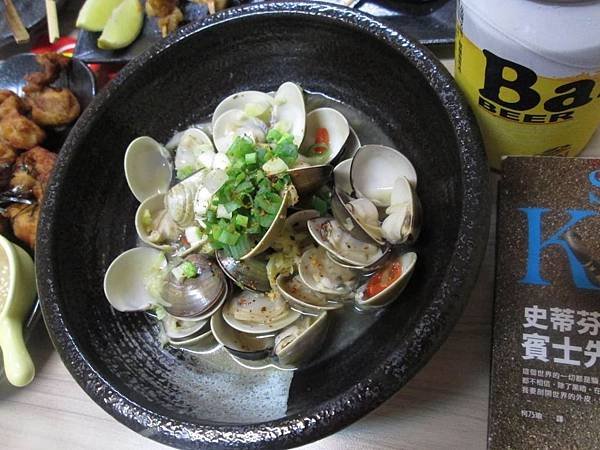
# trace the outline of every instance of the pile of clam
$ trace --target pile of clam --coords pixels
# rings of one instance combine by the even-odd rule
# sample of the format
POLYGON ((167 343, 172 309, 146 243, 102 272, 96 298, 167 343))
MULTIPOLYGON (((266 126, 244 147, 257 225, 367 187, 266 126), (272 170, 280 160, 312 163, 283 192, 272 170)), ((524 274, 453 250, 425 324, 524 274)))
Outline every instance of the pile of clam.
POLYGON ((340 309, 367 311, 385 307, 399 297, 412 275, 417 258, 415 253, 404 250, 418 238, 421 220, 421 206, 416 194, 417 175, 410 161, 397 150, 381 145, 361 145, 357 135, 340 112, 331 108, 321 108, 305 113, 304 93, 295 83, 286 82, 274 93, 247 91, 232 95, 219 104, 210 123, 198 125, 178 133, 164 146, 147 136, 135 139, 125 153, 125 173, 131 192, 141 203, 134 220, 141 245, 123 253, 112 262, 105 275, 104 290, 111 305, 119 311, 149 311, 159 319, 166 341, 172 345, 191 349, 224 347, 238 363, 250 368, 275 367, 283 369, 293 368, 315 356, 327 333, 328 313, 340 309), (203 234, 203 218, 211 198, 227 179, 228 158, 226 152, 236 136, 245 136, 258 143, 264 142, 268 129, 274 126, 292 134, 300 152, 314 144, 318 128, 327 128, 330 151, 325 159, 300 156, 296 165, 288 170, 293 186, 283 192, 284 202, 275 220, 253 249, 238 260, 211 248, 203 234), (267 271, 267 262, 278 252, 271 247, 285 233, 295 242, 296 255, 278 255, 292 261, 292 265, 274 276, 267 271), (298 205, 308 205, 313 194, 324 189, 331 193, 331 215, 320 216, 318 211, 298 205), (402 269, 387 285, 368 296, 368 283, 392 264, 402 269), (190 173, 180 182, 173 177, 184 168, 190 173), (289 207, 288 195, 297 196, 297 205, 289 207), (194 268, 193 276, 185 276, 190 267, 194 268))

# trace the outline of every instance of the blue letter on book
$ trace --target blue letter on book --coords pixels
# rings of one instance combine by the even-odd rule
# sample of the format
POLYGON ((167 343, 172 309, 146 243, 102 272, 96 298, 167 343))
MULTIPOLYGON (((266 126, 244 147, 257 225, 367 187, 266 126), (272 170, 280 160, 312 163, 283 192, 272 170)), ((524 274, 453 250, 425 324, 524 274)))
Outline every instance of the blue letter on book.
POLYGON ((561 246, 567 255, 574 283, 579 288, 600 290, 600 288, 593 284, 588 278, 582 265, 573 253, 567 242, 562 238, 564 234, 578 222, 588 217, 597 215, 595 212, 583 210, 567 210, 570 216, 570 220, 547 239, 543 242, 542 237, 542 215, 550 209, 538 208, 518 208, 527 215, 529 232, 528 245, 527 272, 521 282, 526 284, 549 285, 550 283, 542 278, 540 272, 540 267, 543 250, 552 245, 557 245, 561 246))

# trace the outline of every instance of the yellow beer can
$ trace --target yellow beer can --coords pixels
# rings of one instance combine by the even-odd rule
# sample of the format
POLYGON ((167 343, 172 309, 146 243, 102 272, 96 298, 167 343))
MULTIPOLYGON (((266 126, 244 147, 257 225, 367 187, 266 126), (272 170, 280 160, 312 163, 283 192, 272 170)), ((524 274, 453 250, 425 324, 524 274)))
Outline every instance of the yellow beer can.
POLYGON ((481 128, 491 167, 499 169, 502 155, 549 155, 575 156, 581 152, 596 130, 600 121, 600 0, 577 1, 523 0, 459 0, 457 4, 457 17, 455 55, 455 77, 474 111, 481 128))

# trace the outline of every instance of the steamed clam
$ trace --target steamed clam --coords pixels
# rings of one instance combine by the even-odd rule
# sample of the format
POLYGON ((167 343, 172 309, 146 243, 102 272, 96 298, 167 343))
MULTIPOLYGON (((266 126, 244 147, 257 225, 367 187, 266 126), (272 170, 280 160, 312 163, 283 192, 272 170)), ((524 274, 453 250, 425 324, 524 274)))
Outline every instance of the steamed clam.
POLYGON ((278 359, 281 364, 294 366, 314 356, 320 348, 326 335, 327 329, 327 312, 323 311, 317 317, 309 316, 302 316, 295 322, 277 334, 274 343, 274 354, 278 359))
POLYGON ((138 201, 142 202, 147 198, 158 193, 165 193, 169 187, 172 179, 172 173, 173 169, 171 156, 166 149, 152 138, 147 136, 143 136, 132 141, 126 151, 124 161, 124 167, 126 179, 130 189, 138 201))
POLYGON ((141 203, 134 219, 141 247, 124 252, 112 262, 105 275, 105 292, 110 304, 119 311, 147 311, 161 321, 162 338, 172 346, 203 354, 223 348, 238 364, 254 369, 272 367, 290 371, 314 357, 326 340, 328 317, 386 307, 402 293, 414 271, 417 255, 406 248, 418 238, 423 212, 416 192, 417 174, 409 160, 394 148, 378 145, 363 145, 343 113, 327 105, 307 111, 304 90, 291 81, 281 84, 275 92, 243 91, 226 97, 215 109, 211 122, 197 124, 175 134, 165 146, 146 136, 133 140, 126 153, 125 166, 128 185, 141 203))
POLYGON ((164 206, 164 200, 165 194, 160 193, 149 197, 140 204, 135 216, 135 224, 138 237, 145 243, 160 250, 164 250, 168 251, 171 247, 171 243, 177 241, 182 231, 170 216, 164 206))
POLYGON ((369 280, 358 289, 355 296, 355 305, 360 309, 373 309, 383 307, 395 300, 400 295, 407 285, 413 273, 417 260, 417 256, 415 252, 410 252, 394 258, 389 261, 377 272, 369 277, 369 280))
POLYGON ((338 261, 356 268, 369 268, 377 265, 386 255, 388 248, 386 247, 381 248, 377 243, 362 241, 353 237, 335 218, 323 218, 313 219, 308 222, 308 229, 315 241, 321 246, 338 261))
POLYGON ((199 254, 193 254, 188 256, 179 264, 169 271, 161 291, 161 297, 168 306, 165 306, 166 311, 173 316, 179 318, 198 318, 212 309, 227 296, 228 287, 223 273, 215 262, 199 254))

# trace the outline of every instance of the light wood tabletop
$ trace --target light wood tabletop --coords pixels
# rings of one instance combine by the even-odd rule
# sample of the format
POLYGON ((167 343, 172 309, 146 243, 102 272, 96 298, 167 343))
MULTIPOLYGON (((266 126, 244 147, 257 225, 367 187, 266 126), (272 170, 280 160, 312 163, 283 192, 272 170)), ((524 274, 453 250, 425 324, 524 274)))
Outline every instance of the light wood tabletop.
MULTIPOLYGON (((370 414, 342 431, 303 448, 314 450, 321 449, 379 449, 384 448, 408 450, 486 449, 493 293, 494 259, 494 226, 493 222, 487 252, 477 284, 462 317, 448 339, 425 367, 394 396, 370 414)), ((0 387, 0 448, 32 450, 112 449, 157 449, 166 447, 139 435, 119 423, 92 401, 70 376, 50 342, 43 327, 39 327, 30 343, 37 370, 36 378, 27 388, 17 389, 6 386, 0 387)), ((600 154, 600 132, 597 132, 584 154, 589 155, 600 154)), ((444 57, 443 62, 452 70, 452 60, 444 57)))

